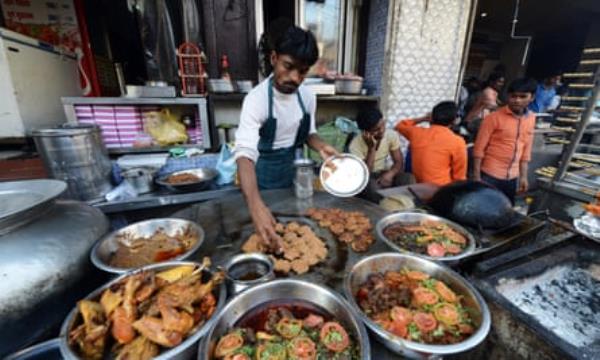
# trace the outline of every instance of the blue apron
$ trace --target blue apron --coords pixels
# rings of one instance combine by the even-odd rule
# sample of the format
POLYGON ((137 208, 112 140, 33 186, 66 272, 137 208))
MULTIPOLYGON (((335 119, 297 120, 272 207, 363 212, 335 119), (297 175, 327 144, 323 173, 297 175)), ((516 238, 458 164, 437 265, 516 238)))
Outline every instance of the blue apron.
POLYGON ((304 144, 308 138, 310 127, 310 114, 307 113, 302 99, 298 89, 297 92, 297 99, 303 114, 300 124, 297 131, 295 141, 292 146, 287 148, 273 149, 273 144, 275 139, 277 124, 277 120, 273 115, 273 80, 270 80, 268 88, 268 98, 269 114, 267 119, 260 129, 259 132, 260 139, 258 145, 259 156, 256 166, 256 171, 259 188, 260 190, 287 188, 292 186, 295 173, 294 163, 296 150, 304 144))

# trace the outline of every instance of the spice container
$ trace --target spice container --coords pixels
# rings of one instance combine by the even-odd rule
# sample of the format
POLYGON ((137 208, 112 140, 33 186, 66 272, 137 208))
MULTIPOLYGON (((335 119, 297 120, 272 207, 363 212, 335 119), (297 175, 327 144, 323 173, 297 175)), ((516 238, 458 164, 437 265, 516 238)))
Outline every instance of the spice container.
POLYGON ((314 161, 308 159, 302 158, 304 159, 297 159, 294 163, 296 169, 296 173, 294 182, 295 192, 296 197, 300 199, 304 199, 311 198, 314 192, 313 185, 314 177, 314 161))

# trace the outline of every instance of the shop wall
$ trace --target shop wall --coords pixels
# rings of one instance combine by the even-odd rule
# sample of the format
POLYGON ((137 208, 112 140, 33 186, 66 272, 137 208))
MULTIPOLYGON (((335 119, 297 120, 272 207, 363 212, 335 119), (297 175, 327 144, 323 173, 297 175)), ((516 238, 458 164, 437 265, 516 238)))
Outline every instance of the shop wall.
POLYGON ((393 0, 390 8, 393 12, 390 24, 390 34, 389 47, 386 51, 386 61, 383 74, 382 101, 385 113, 390 121, 397 119, 425 115, 437 102, 455 98, 467 32, 471 5, 471 0, 439 0, 433 1, 411 0, 393 0))
POLYGON ((377 95, 381 95, 382 79, 385 55, 385 45, 386 39, 389 4, 389 0, 372 0, 370 3, 368 23, 368 31, 366 51, 366 55, 365 78, 364 85, 368 90, 370 94, 377 95))

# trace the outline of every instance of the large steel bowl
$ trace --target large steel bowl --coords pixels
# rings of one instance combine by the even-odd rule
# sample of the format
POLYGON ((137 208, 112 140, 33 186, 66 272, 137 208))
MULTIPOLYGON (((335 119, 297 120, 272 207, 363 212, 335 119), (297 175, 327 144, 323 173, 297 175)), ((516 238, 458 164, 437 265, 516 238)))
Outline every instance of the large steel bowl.
POLYGON ((379 220, 375 228, 377 238, 385 243, 390 247, 395 250, 402 253, 409 253, 429 260, 447 262, 451 264, 455 263, 464 258, 469 256, 475 251, 476 245, 476 241, 473 235, 468 231, 458 224, 444 218, 425 213, 411 212, 398 212, 386 216, 379 220), (384 235, 384 230, 389 226, 395 224, 414 225, 427 220, 436 221, 445 224, 462 235, 467 239, 467 247, 459 254, 450 256, 438 257, 432 257, 425 254, 415 253, 400 246, 384 235))
POLYGON ((358 318, 356 313, 343 298, 328 288, 308 282, 291 279, 273 281, 250 288, 231 300, 217 315, 213 326, 202 341, 199 348, 198 355, 198 360, 207 360, 212 359, 212 352, 219 338, 224 335, 242 319, 245 314, 259 307, 266 306, 275 302, 279 303, 287 301, 303 301, 320 307, 340 322, 360 345, 361 359, 371 360, 369 340, 365 328, 358 318))
MULTIPOLYGON (((161 353, 154 360, 185 360, 193 358, 196 351, 198 342, 205 334, 212 325, 216 318, 216 315, 226 302, 226 288, 224 282, 213 292, 217 299, 217 304, 216 311, 209 320, 196 329, 192 330, 192 334, 187 337, 182 343, 175 347, 161 353)), ((183 265, 202 266, 201 263, 185 261, 172 261, 147 266, 124 274, 112 280, 103 286, 90 293, 85 299, 94 300, 98 300, 102 292, 128 276, 136 274, 140 272, 149 270, 160 271, 183 265)), ((67 316, 62 325, 60 333, 60 351, 64 359, 70 360, 81 359, 68 343, 68 336, 79 316, 76 306, 67 316)), ((209 269, 203 271, 210 273, 209 269)))
POLYGON ((216 180, 219 174, 215 169, 209 168, 194 168, 192 169, 182 170, 167 174, 157 179, 156 183, 173 192, 185 192, 200 191, 208 189, 216 180), (167 181, 170 176, 184 174, 193 174, 200 179, 195 181, 172 184, 167 181))
POLYGON ((168 260, 169 261, 189 260, 196 254, 203 243, 205 235, 203 229, 196 223, 188 220, 173 218, 160 218, 142 221, 132 224, 109 234, 98 240, 92 249, 90 256, 92 263, 98 268, 109 273, 118 274, 123 274, 136 268, 123 268, 109 265, 111 256, 117 249, 119 245, 119 238, 125 236, 129 237, 150 239, 157 230, 162 229, 167 235, 172 236, 184 231, 190 226, 192 232, 197 233, 197 241, 188 251, 168 260))
POLYGON ((466 279, 447 267, 428 260, 407 254, 389 253, 382 253, 367 257, 357 263, 345 278, 344 283, 344 293, 350 304, 379 341, 392 351, 398 354, 412 358, 421 359, 425 357, 455 354, 469 350, 481 343, 486 338, 491 326, 491 317, 487 305, 482 297, 473 286, 468 283, 466 279), (369 275, 377 272, 396 271, 407 268, 424 272, 448 285, 454 292, 463 297, 465 304, 475 310, 472 318, 477 331, 464 341, 456 344, 446 345, 433 345, 409 341, 391 334, 374 323, 360 308, 356 302, 355 295, 360 287, 367 279, 369 275))

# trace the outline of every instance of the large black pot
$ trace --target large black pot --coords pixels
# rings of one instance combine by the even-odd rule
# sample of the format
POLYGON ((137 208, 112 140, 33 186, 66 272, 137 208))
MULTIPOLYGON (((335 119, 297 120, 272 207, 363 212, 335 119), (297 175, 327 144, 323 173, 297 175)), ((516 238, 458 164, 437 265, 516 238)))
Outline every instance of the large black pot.
POLYGON ((509 227, 518 221, 517 215, 512 208, 510 200, 501 192, 492 186, 481 182, 469 181, 460 181, 440 188, 434 195, 428 204, 435 212, 441 216, 452 220, 461 224, 476 228, 487 229, 501 229, 509 227))

